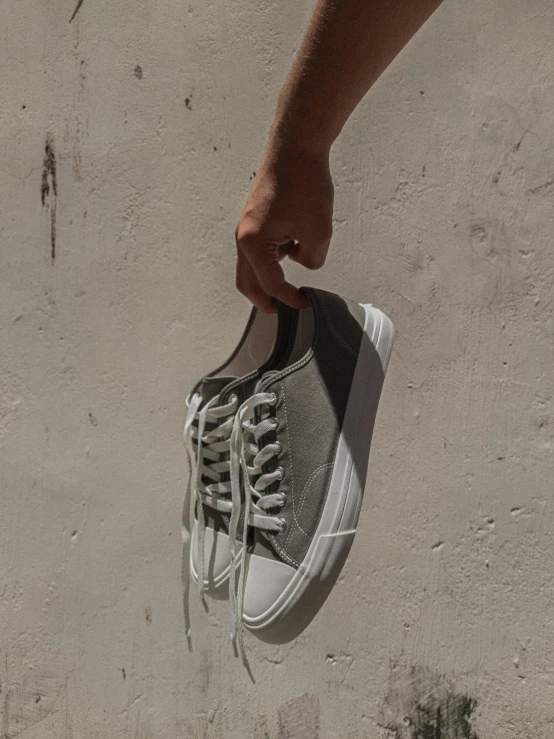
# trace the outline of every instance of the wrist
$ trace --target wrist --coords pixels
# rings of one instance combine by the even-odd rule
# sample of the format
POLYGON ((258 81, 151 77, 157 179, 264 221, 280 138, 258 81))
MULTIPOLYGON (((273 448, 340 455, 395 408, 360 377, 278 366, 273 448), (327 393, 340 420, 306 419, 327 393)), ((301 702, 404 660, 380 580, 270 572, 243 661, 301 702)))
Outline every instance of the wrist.
POLYGON ((270 160, 286 158, 301 159, 305 158, 316 159, 328 159, 333 140, 325 136, 317 126, 289 118, 285 116, 276 118, 273 124, 266 150, 266 158, 270 160))
POLYGON ((304 85, 293 76, 286 81, 280 93, 270 138, 277 145, 282 145, 311 153, 315 155, 328 155, 335 137, 331 133, 330 129, 331 123, 329 112, 319 110, 320 106, 316 96, 304 89, 304 85))

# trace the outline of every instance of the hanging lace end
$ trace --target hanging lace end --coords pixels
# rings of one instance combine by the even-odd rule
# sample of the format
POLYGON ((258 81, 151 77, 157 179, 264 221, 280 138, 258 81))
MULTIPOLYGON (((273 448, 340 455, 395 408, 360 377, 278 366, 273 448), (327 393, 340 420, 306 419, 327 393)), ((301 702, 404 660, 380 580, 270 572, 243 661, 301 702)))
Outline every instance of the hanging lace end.
POLYGON ((204 596, 205 584, 204 580, 205 560, 205 529, 206 525, 203 505, 200 500, 197 507, 198 513, 198 524, 196 545, 197 547, 197 561, 198 565, 197 574, 197 582, 199 595, 201 600, 204 601, 204 596))
POLYGON ((247 657, 246 650, 244 642, 244 635, 242 621, 238 624, 236 644, 236 656, 240 656, 242 663, 246 670, 252 682, 253 683, 257 683, 251 669, 250 664, 247 657))
POLYGON ((190 609, 189 605, 190 585, 191 514, 191 507, 193 499, 192 490, 192 481, 196 473, 194 466, 194 453, 191 435, 191 430, 193 421, 202 401, 200 395, 196 394, 187 398, 187 413, 183 431, 183 439, 187 453, 188 479, 184 500, 181 523, 182 556, 181 567, 182 599, 185 635, 187 640, 188 651, 192 653, 190 609))
POLYGON ((190 536, 184 527, 181 529, 187 533, 183 538, 182 549, 181 573, 182 595, 182 599, 184 622, 184 627, 189 653, 192 652, 190 609, 190 600, 189 596, 190 590, 190 536))
POLYGON ((230 555, 229 587, 229 632, 231 641, 234 645, 236 637, 236 601, 235 597, 236 585, 235 570, 236 572, 236 560, 234 548, 234 542, 230 539, 231 550, 230 555))

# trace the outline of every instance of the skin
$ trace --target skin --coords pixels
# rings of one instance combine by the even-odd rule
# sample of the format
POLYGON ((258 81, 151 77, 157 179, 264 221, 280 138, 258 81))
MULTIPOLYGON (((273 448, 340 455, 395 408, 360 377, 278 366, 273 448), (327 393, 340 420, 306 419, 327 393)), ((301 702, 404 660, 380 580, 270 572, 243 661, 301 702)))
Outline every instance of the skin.
POLYGON ((243 209, 235 232, 237 252, 236 283, 238 290, 262 311, 268 313, 275 312, 274 298, 296 308, 307 307, 308 301, 299 289, 286 280, 281 263, 285 256, 309 269, 319 269, 325 262, 332 234, 334 188, 329 165, 331 147, 354 109, 384 70, 440 4, 442 0, 318 0, 293 66, 281 90, 269 140, 251 190, 243 209))

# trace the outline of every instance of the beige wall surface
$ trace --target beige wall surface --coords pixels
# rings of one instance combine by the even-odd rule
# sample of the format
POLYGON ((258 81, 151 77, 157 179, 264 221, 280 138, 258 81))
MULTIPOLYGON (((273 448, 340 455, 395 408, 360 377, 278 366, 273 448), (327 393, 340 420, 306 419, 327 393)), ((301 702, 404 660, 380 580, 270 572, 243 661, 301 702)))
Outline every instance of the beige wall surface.
POLYGON ((397 338, 376 426, 366 493, 356 541, 342 576, 318 617, 294 643, 273 647, 246 635, 254 685, 228 645, 226 603, 215 602, 207 613, 192 597, 193 654, 187 652, 181 605, 180 519, 186 472, 182 435, 186 394, 198 376, 223 360, 242 331, 249 307, 233 288, 233 234, 235 223, 263 149, 277 95, 312 8, 310 1, 135 2, 4 0, 0 5, 0 491, 0 725, 3 739, 244 739, 552 739, 554 735, 554 378, 554 61, 552 0, 447 0, 385 73, 352 117, 331 154, 337 195, 334 240, 326 267, 308 275, 293 265, 289 277, 382 306, 397 324, 397 338))

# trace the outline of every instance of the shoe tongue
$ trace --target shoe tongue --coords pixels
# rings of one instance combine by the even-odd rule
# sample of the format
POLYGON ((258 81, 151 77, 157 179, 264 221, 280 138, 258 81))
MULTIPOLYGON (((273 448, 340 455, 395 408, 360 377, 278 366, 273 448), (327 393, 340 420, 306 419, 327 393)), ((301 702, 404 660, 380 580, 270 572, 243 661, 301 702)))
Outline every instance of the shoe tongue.
POLYGON ((201 396, 203 401, 207 402, 223 391, 226 386, 238 378, 232 376, 218 377, 211 377, 207 376, 202 379, 197 387, 197 391, 201 396))

